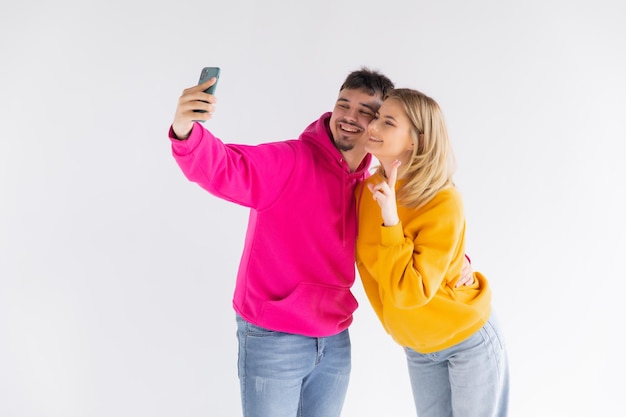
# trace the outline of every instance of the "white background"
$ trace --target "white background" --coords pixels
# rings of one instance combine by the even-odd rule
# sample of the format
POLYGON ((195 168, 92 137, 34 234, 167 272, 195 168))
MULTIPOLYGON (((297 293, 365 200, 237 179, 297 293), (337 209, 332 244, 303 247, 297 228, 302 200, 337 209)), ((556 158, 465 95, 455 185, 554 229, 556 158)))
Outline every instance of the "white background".
MULTIPOLYGON (((398 86, 417 88, 434 97, 444 109, 459 164, 456 180, 465 198, 468 223, 468 254, 494 287, 494 304, 506 333, 512 371, 511 416, 611 416, 623 405, 623 302, 626 169, 622 155, 626 114, 626 31, 624 6, 620 0, 432 1, 387 0, 245 1, 37 1, 3 3, 0 15, 0 415, 6 417, 240 416, 232 291, 247 218, 246 209, 217 199, 185 179, 171 156, 167 133, 181 90, 196 84, 202 66, 222 66, 217 114, 207 125, 224 141, 253 144, 296 137, 307 124, 331 108, 346 74, 364 64, 387 74, 398 86)), ((353 372, 343 416, 415 416, 402 350, 381 330, 358 281, 353 290, 360 302, 352 328, 353 372)))

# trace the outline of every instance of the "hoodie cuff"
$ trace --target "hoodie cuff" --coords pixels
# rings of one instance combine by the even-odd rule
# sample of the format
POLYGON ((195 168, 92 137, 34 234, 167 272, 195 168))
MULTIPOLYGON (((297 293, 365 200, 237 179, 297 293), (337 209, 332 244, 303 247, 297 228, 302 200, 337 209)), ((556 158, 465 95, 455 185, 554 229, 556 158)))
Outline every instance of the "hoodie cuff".
POLYGON ((381 225, 381 244, 384 246, 395 246, 404 243, 404 233, 403 228, 401 220, 397 225, 391 226, 387 226, 381 225))
POLYGON ((170 126, 169 133, 169 138, 171 142, 173 152, 179 155, 185 155, 191 153, 198 146, 201 141, 203 136, 203 132, 204 128, 198 123, 194 122, 192 129, 188 138, 184 139, 178 139, 173 131, 172 126, 170 126))

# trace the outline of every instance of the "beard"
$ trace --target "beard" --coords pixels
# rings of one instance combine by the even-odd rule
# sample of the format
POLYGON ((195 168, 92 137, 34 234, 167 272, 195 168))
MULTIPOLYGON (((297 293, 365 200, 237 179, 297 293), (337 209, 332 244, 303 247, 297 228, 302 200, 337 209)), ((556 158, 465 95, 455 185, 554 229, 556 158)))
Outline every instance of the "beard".
POLYGON ((352 135, 344 134, 340 127, 341 124, 354 128, 359 129, 362 133, 364 129, 360 126, 347 121, 348 120, 342 120, 337 123, 336 128, 337 137, 333 138, 335 145, 339 150, 344 152, 353 150, 355 148, 356 144, 361 138, 358 138, 352 135))
POLYGON ((355 145, 354 143, 344 138, 339 137, 341 138, 335 139, 334 142, 335 142, 335 146, 341 151, 350 151, 354 149, 355 145))

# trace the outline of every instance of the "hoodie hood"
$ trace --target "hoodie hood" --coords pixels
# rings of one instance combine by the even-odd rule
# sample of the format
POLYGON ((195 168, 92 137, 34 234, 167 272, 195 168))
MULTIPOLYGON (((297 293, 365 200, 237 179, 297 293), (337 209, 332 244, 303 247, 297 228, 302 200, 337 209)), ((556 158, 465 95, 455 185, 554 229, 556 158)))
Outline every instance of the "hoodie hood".
POLYGON ((350 169, 343 156, 343 155, 335 145, 330 128, 331 111, 323 114, 320 118, 309 125, 300 136, 299 140, 312 144, 320 149, 327 159, 335 165, 341 166, 347 175, 346 179, 354 178, 358 180, 362 180, 368 177, 369 173, 368 169, 371 163, 372 158, 370 154, 366 154, 360 165, 354 172, 350 172, 350 169))

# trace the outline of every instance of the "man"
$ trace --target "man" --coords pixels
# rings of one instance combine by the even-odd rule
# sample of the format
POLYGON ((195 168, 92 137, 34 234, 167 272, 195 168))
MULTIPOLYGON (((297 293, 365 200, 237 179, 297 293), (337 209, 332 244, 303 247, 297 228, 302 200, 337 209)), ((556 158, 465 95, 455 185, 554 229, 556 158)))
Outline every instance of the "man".
POLYGON ((238 366, 244 417, 332 417, 340 415, 347 389, 351 366, 350 340, 348 330, 357 302, 350 290, 355 278, 356 206, 354 196, 354 186, 367 177, 371 156, 364 151, 368 124, 375 116, 384 95, 394 85, 387 77, 363 67, 349 74, 342 85, 332 113, 326 113, 307 127, 298 139, 261 144, 256 146, 225 144, 195 120, 210 120, 215 107, 215 97, 203 91, 215 83, 215 79, 184 90, 180 98, 170 132, 173 155, 186 177, 218 197, 250 208, 249 222, 235 288, 233 302, 238 327, 239 353, 238 366))

